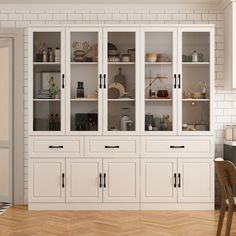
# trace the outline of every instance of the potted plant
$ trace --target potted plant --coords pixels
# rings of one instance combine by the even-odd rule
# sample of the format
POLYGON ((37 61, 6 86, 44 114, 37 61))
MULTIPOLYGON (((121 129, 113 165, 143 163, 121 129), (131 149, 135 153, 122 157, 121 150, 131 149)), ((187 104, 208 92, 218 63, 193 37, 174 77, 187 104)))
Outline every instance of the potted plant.
POLYGON ((59 87, 55 84, 54 79, 54 77, 51 77, 48 82, 49 84, 49 90, 53 99, 59 99, 59 91, 60 91, 59 87))

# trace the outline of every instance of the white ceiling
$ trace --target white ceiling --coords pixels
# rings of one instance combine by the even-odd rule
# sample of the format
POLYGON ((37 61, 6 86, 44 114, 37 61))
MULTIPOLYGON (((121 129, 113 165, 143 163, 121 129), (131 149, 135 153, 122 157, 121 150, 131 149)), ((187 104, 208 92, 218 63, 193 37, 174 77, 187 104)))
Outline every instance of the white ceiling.
POLYGON ((46 4, 95 4, 218 4, 223 0, 0 0, 0 4, 46 4))

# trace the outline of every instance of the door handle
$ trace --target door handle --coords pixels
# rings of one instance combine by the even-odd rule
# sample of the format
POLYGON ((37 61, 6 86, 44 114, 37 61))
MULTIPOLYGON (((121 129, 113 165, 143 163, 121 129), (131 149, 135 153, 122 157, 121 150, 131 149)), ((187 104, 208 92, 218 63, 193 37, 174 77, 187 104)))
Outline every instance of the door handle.
POLYGON ((177 186, 177 177, 176 179, 177 176, 175 172, 174 174, 174 188, 178 187, 177 186))
POLYGON ((99 74, 99 87, 101 90, 102 86, 102 74, 99 74))
POLYGON ((106 74, 104 74, 104 89, 106 89, 106 74))
POLYGON ((178 174, 178 186, 180 189, 181 185, 181 176, 179 172, 178 174))
POLYGON ((106 173, 104 173, 104 182, 103 187, 106 188, 106 173))
POLYGON ((175 73, 174 75, 174 88, 176 88, 177 82, 177 77, 175 73))
POLYGON ((184 146, 172 146, 171 144, 170 148, 181 148, 179 149, 184 148, 186 147, 184 146))
POLYGON ((62 87, 64 90, 65 86, 65 76, 66 75, 62 74, 62 87))
POLYGON ((50 145, 49 148, 52 149, 60 149, 64 147, 61 145, 50 145))
POLYGON ((106 150, 107 149, 111 148, 118 149, 119 148, 118 144, 117 146, 111 146, 105 145, 106 150))
POLYGON ((178 84, 178 88, 181 88, 181 76, 182 75, 178 74, 179 83, 178 84))
POLYGON ((66 187, 65 186, 65 175, 66 174, 62 173, 62 188, 66 187))
POLYGON ((99 177, 99 187, 102 188, 102 174, 100 172, 99 177))

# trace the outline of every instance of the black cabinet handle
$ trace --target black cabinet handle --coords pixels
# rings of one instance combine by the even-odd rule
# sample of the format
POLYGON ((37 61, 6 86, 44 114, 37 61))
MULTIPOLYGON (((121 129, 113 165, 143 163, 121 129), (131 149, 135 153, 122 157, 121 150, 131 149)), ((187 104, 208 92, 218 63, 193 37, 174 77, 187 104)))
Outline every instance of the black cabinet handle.
POLYGON ((178 88, 181 88, 181 76, 182 75, 178 74, 179 84, 178 83, 178 88))
POLYGON ((106 89, 106 74, 104 74, 104 89, 106 89))
POLYGON ((177 176, 175 172, 174 174, 174 188, 178 187, 177 186, 177 177, 176 179, 177 176))
POLYGON ((170 148, 185 148, 185 146, 172 146, 171 144, 170 148))
POLYGON ((99 187, 102 188, 102 174, 100 172, 99 177, 99 187))
POLYGON ((62 87, 64 90, 65 86, 65 76, 66 75, 62 74, 62 87))
POLYGON ((101 90, 102 86, 102 74, 100 74, 99 77, 99 87, 101 90))
POLYGON ((181 176, 179 172, 178 174, 178 186, 180 189, 181 185, 181 176))
POLYGON ((62 149, 64 147, 61 145, 50 145, 49 148, 52 149, 62 149))
POLYGON ((177 77, 175 73, 174 76, 174 80, 175 80, 174 84, 174 88, 176 88, 177 82, 177 77))
POLYGON ((120 147, 118 146, 107 146, 106 144, 105 148, 107 149, 111 148, 118 149, 120 147))
POLYGON ((65 186, 65 175, 66 174, 62 173, 62 188, 66 187, 65 186))
POLYGON ((104 183, 103 187, 106 188, 106 173, 104 173, 104 183))

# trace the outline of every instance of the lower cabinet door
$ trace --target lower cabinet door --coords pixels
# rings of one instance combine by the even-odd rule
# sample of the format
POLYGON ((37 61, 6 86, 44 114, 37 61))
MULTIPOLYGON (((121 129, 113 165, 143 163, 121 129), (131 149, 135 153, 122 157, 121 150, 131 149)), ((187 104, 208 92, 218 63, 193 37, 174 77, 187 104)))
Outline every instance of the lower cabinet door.
POLYGON ((178 170, 179 174, 178 183, 178 202, 214 202, 214 165, 212 159, 178 159, 178 170))
POLYGON ((141 202, 177 202, 177 159, 142 159, 141 162, 141 202))
POLYGON ((65 202, 65 159, 30 159, 29 162, 29 202, 65 202))
POLYGON ((139 159, 103 159, 103 198, 104 202, 139 202, 139 159))
POLYGON ((66 180, 66 202, 102 202, 102 159, 67 159, 66 162, 66 171, 67 175, 66 180))

